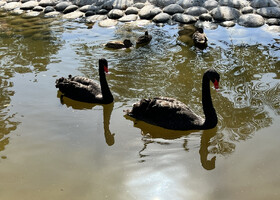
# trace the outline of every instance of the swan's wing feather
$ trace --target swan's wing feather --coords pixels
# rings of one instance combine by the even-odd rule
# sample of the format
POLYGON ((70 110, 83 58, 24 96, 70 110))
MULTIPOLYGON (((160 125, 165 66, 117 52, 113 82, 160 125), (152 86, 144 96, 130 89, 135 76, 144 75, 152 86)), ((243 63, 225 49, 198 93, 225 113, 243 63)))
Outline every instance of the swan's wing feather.
POLYGON ((163 97, 159 97, 151 99, 143 99, 139 102, 133 105, 133 109, 127 114, 135 118, 163 127, 171 129, 177 129, 182 130, 193 129, 196 125, 200 125, 202 123, 203 119, 195 113, 183 103, 173 98, 163 97))
POLYGON ((89 79, 82 79, 82 77, 63 78, 63 77, 56 81, 56 86, 65 96, 75 100, 86 102, 93 102, 102 98, 101 90, 99 85, 93 81, 89 79))

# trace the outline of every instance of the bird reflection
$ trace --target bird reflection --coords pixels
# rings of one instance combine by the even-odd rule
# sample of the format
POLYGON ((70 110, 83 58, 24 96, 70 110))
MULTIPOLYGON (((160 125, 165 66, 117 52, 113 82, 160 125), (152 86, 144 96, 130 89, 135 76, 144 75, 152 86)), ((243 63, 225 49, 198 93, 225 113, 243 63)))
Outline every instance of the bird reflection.
POLYGON ((113 102, 109 104, 100 104, 86 103, 78 101, 73 100, 62 95, 62 94, 59 90, 57 96, 59 98, 62 105, 66 105, 67 107, 71 107, 74 109, 82 110, 83 109, 91 109, 96 106, 99 105, 103 107, 103 116, 104 134, 105 140, 108 146, 112 146, 115 142, 114 136, 115 134, 111 132, 109 128, 111 115, 114 106, 114 102, 113 102))
MULTIPOLYGON (((143 136, 142 140, 144 144, 143 148, 139 151, 139 155, 141 159, 144 159, 147 155, 144 154, 144 152, 147 148, 149 144, 153 144, 155 143, 163 145, 166 145, 170 143, 166 142, 167 141, 154 140, 157 139, 173 140, 186 136, 195 132, 201 132, 196 130, 188 131, 178 131, 165 129, 154 125, 149 124, 143 121, 136 120, 126 115, 124 115, 125 118, 130 120, 134 122, 134 127, 141 129, 141 133, 143 136)), ((215 167, 216 156, 212 157, 209 161, 208 159, 209 151, 208 149, 211 144, 210 142, 213 137, 216 136, 217 130, 217 126, 216 128, 207 130, 204 130, 201 136, 200 150, 199 151, 201 164, 204 169, 209 170, 213 170, 215 167)), ((182 146, 188 153, 189 149, 188 144, 188 140, 186 139, 185 138, 182 146)), ((141 160, 142 163, 145 160, 141 160)))
POLYGON ((215 129, 207 130, 203 131, 201 138, 200 150, 199 151, 201 163, 203 168, 207 170, 213 170, 215 167, 216 156, 212 157, 212 159, 210 160, 208 160, 208 156, 209 152, 208 147, 210 146, 210 142, 211 138, 212 138, 216 135, 217 129, 218 128, 213 128, 215 129))

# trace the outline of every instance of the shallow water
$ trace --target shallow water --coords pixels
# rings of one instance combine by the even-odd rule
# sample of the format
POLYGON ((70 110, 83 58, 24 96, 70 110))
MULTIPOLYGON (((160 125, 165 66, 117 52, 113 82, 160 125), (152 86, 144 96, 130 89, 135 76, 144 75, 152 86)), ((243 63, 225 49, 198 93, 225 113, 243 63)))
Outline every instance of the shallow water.
POLYGON ((157 26, 153 24, 147 25, 121 24, 114 28, 100 28, 97 23, 92 26, 77 22, 39 18, 24 19, 17 16, 4 16, 1 12, 0 25, 0 100, 0 199, 112 199, 116 200, 147 199, 157 200, 174 199, 216 200, 221 199, 279 199, 280 175, 279 168, 280 80, 280 34, 267 31, 267 27, 257 28, 245 28, 238 26, 231 28, 220 27, 215 30, 205 30, 209 40, 209 47, 202 51, 186 44, 186 38, 182 39, 178 33, 181 28, 177 25, 157 26), (133 103, 141 99, 160 95, 174 97, 185 103, 201 115, 201 80, 203 72, 211 66, 220 72, 221 78, 219 91, 211 90, 214 105, 218 114, 219 122, 216 128, 205 131, 170 131, 141 122, 128 119, 124 116, 123 110, 129 109, 133 103), (106 77, 116 102, 105 106, 81 103, 67 98, 60 99, 60 94, 55 87, 55 81, 58 77, 71 75, 82 75, 98 80, 97 63, 102 56, 108 60, 110 74, 106 77), (139 48, 132 48, 128 50, 110 50, 104 48, 104 43, 110 40, 129 38, 133 41, 147 29, 153 35, 153 39, 149 45, 139 48))

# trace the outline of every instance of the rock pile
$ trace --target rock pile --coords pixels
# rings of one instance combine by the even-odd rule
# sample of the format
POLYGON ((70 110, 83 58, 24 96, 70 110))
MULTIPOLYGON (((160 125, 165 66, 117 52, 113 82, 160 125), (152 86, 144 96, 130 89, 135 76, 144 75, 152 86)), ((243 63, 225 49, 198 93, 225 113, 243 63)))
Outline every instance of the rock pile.
POLYGON ((6 11, 21 15, 24 17, 34 17, 42 14, 46 17, 56 17, 62 15, 63 18, 71 19, 82 18, 91 23, 98 21, 102 21, 101 25, 106 26, 116 25, 119 22, 128 22, 143 19, 152 21, 156 23, 167 23, 171 22, 186 23, 196 23, 196 26, 207 27, 205 28, 217 27, 217 23, 223 26, 233 26, 237 23, 240 25, 248 27, 259 27, 266 23, 271 26, 280 26, 280 0, 71 0, 67 1, 59 0, 0 0, 0 10, 6 11))

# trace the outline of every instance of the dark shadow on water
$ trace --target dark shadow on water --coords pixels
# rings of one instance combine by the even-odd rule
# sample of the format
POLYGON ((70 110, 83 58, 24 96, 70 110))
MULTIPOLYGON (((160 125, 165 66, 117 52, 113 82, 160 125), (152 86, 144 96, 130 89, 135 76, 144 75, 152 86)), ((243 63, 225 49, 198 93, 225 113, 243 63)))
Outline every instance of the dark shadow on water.
MULTIPOLYGON (((148 156, 143 153, 147 149, 147 145, 155 143, 163 145, 168 145, 169 143, 168 141, 164 142, 165 141, 159 141, 155 140, 158 139, 171 140, 171 141, 179 138, 188 136, 188 135, 196 132, 200 132, 199 130, 181 131, 170 130, 166 129, 153 125, 147 123, 143 121, 135 120, 135 119, 130 117, 130 116, 125 115, 124 117, 129 120, 133 121, 134 125, 134 127, 139 128, 141 131, 142 137, 143 135, 142 140, 144 144, 143 148, 139 151, 139 155, 142 160, 140 161, 144 162, 144 157, 148 156)), ((212 157, 209 161, 208 159, 208 155, 213 153, 207 149, 212 145, 211 140, 215 139, 216 134, 218 129, 216 126, 215 128, 208 130, 204 130, 201 136, 200 149, 199 151, 201 164, 204 169, 209 170, 213 170, 215 167, 216 156, 212 157)), ((188 152, 189 150, 188 144, 188 140, 184 138, 183 148, 188 152)))
POLYGON ((110 120, 114 105, 114 102, 109 104, 100 104, 86 103, 78 101, 76 101, 62 95, 60 91, 58 91, 57 96, 59 98, 62 105, 66 105, 68 107, 72 107, 73 109, 82 110, 88 109, 92 109, 96 106, 102 106, 103 108, 103 116, 104 134, 105 140, 108 146, 112 146, 115 142, 114 135, 115 137, 115 133, 111 133, 109 125, 110 125, 110 120))

